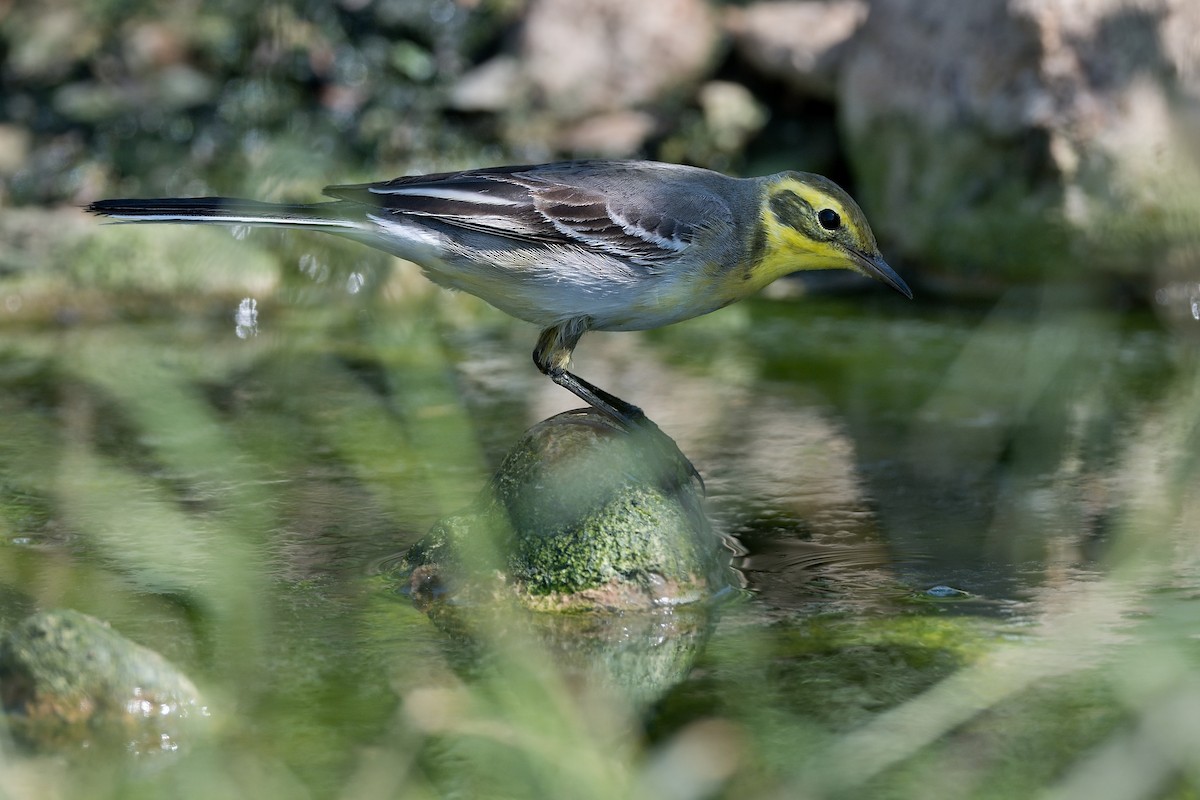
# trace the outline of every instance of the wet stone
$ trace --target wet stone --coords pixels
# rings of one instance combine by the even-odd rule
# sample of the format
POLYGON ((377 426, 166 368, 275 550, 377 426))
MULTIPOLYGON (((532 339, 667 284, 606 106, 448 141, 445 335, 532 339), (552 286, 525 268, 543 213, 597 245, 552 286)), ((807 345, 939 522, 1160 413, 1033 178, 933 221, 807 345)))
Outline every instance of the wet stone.
POLYGON ((928 588, 923 592, 926 596, 937 599, 953 599, 970 597, 969 593, 947 585, 940 584, 928 588))
POLYGON ((120 635, 102 621, 73 610, 38 612, 19 623, 0 640, 0 699, 8 728, 17 739, 38 750, 102 747, 116 747, 139 753, 176 750, 187 737, 185 729, 208 714, 193 683, 161 655, 120 635))
POLYGON ((505 459, 487 492, 474 509, 445 518, 406 554, 403 566, 413 598, 420 603, 504 594, 533 609, 550 611, 610 610, 645 610, 693 603, 707 598, 723 586, 724 572, 719 543, 704 514, 699 488, 659 439, 628 434, 594 411, 575 411, 555 416, 531 428, 505 459), (498 553, 481 554, 480 544, 492 541, 498 553), (501 570, 483 568, 484 563, 504 565, 501 570))

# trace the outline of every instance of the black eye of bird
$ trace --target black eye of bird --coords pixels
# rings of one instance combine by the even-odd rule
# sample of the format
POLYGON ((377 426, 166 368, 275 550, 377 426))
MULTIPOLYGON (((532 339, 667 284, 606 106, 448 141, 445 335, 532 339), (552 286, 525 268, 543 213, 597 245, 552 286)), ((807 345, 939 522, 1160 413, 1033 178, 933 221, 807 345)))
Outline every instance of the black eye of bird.
POLYGON ((841 225, 841 219, 838 213, 832 209, 826 208, 818 212, 818 221, 823 228, 830 231, 836 231, 841 225))

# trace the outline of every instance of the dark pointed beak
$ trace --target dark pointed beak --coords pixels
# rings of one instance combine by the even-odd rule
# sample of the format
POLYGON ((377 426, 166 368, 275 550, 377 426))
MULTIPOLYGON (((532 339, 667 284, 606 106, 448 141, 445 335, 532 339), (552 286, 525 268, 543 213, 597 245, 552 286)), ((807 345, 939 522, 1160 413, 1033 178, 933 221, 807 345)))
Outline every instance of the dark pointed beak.
POLYGON ((886 284, 910 299, 914 298, 912 291, 893 269, 879 256, 856 250, 850 250, 852 258, 863 274, 876 279, 886 284))

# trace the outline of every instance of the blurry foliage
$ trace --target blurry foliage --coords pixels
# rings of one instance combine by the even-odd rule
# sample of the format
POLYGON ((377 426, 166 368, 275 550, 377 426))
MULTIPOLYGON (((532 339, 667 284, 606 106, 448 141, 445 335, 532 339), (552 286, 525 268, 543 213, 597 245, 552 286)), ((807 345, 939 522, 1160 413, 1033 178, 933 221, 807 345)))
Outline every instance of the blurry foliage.
MULTIPOLYGON (((526 96, 497 114, 453 111, 450 95, 463 74, 514 45, 523 4, 517 0, 345 0, 283 0, 268 3, 139 1, 86 3, 58 0, 46 4, 16 3, 0 18, 0 198, 19 205, 80 203, 106 194, 245 194, 267 199, 312 199, 324 183, 364 181, 398 174, 578 154, 564 140, 563 122, 535 110, 536 99, 526 96)), ((693 96, 681 93, 641 112, 653 118, 653 133, 642 149, 643 155, 730 170, 771 171, 800 165, 845 180, 848 176, 836 150, 832 109, 756 76, 732 57, 714 64, 713 80, 693 96)))
POLYGON ((35 137, 24 164, 7 179, 14 201, 43 203, 93 195, 99 186, 122 177, 122 191, 206 192, 216 185, 228 190, 266 187, 268 196, 297 191, 287 181, 297 178, 308 192, 336 165, 347 174, 363 163, 418 165, 476 156, 480 146, 470 140, 470 122, 446 118, 441 109, 444 92, 470 62, 502 36, 513 13, 512 3, 483 2, 468 9, 452 0, 384 0, 377 2, 170 3, 146 1, 15 5, 0 23, 0 46, 6 54, 0 79, 0 123, 26 127, 35 137))

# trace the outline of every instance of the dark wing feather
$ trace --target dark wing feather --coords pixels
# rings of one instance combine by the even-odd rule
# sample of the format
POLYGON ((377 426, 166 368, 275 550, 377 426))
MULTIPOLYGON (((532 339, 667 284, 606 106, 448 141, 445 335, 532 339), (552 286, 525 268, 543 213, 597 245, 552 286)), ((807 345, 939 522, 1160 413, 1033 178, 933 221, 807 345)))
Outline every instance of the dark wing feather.
POLYGON ((681 204, 662 180, 663 174, 647 175, 643 169, 620 162, 568 162, 539 166, 498 168, 400 178, 382 183, 327 187, 327 195, 371 206, 391 214, 413 217, 511 240, 593 248, 648 267, 674 258, 688 247, 708 220, 704 215, 696 219, 693 193, 683 192, 690 201, 681 204), (674 211, 693 212, 689 220, 674 211))

